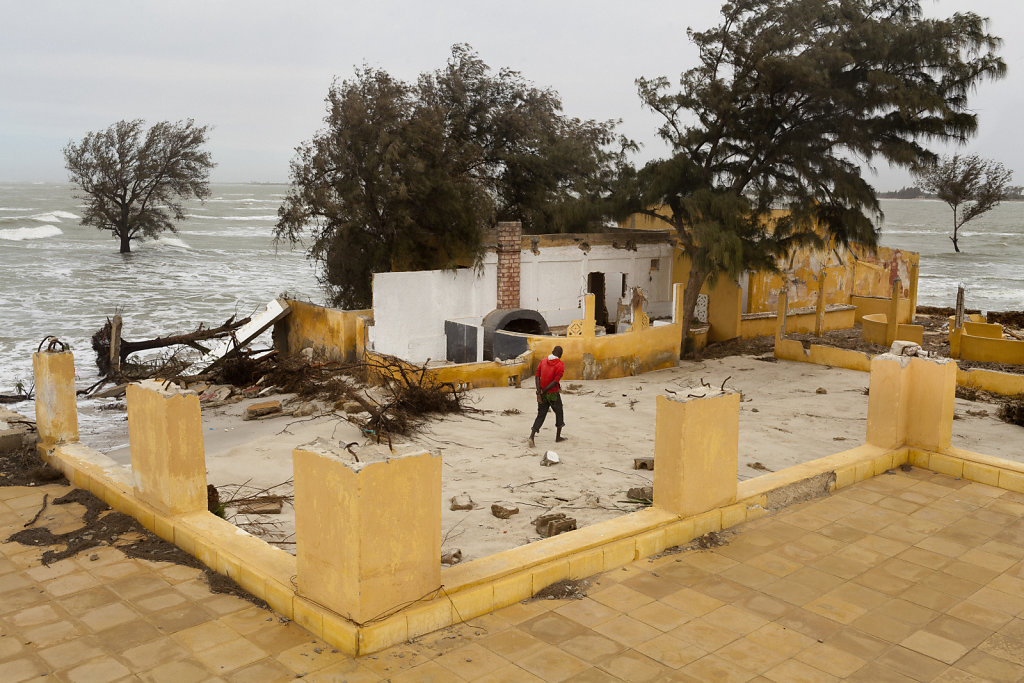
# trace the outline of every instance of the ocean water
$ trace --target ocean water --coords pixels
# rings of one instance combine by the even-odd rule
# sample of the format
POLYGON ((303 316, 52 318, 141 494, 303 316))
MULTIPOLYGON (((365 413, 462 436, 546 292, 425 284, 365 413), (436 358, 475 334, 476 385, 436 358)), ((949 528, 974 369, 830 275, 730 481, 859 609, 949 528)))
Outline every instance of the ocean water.
POLYGON ((955 307, 957 287, 961 284, 965 287, 966 306, 984 311, 1024 310, 1024 202, 1018 201, 1002 203, 986 214, 971 221, 959 230, 958 238, 961 253, 956 253, 949 238, 952 233, 952 212, 941 200, 890 200, 881 200, 884 215, 882 245, 919 252, 921 259, 918 288, 920 305, 955 307))
MULTIPOLYGON (((116 311, 124 317, 124 338, 139 339, 191 330, 200 323, 217 326, 233 314, 247 316, 281 293, 317 302, 324 298, 301 248, 275 250, 270 234, 286 187, 261 185, 213 185, 210 199, 190 204, 178 233, 133 246, 133 254, 119 255, 117 242, 109 233, 79 225, 83 207, 68 185, 52 184, 0 184, 0 393, 13 393, 16 382, 31 383, 31 355, 46 335, 56 335, 75 350, 79 388, 90 385, 97 378, 89 337, 116 311)), ((920 252, 919 304, 952 307, 959 282, 966 286, 968 307, 986 310, 1024 310, 1024 202, 1004 203, 960 232, 962 253, 956 255, 947 236, 950 213, 944 202, 924 200, 883 200, 884 220, 882 244, 920 252)), ((21 402, 16 409, 31 413, 31 404, 21 402)))
MULTIPOLYGON (((302 249, 273 248, 272 230, 286 187, 265 185, 213 185, 210 199, 190 204, 176 234, 166 233, 156 240, 133 244, 132 254, 118 254, 119 243, 110 233, 79 224, 84 209, 68 184, 0 184, 0 393, 13 393, 16 382, 32 383, 31 355, 45 336, 54 335, 70 345, 76 356, 76 377, 79 388, 87 387, 98 378, 89 339, 115 312, 123 315, 125 339, 144 339, 163 334, 189 332, 201 323, 216 327, 233 315, 247 316, 284 291, 293 297, 318 301, 324 298, 302 249)), ((31 403, 23 402, 10 407, 31 415, 31 403)), ((83 415, 82 438, 92 430, 88 418, 83 415)))

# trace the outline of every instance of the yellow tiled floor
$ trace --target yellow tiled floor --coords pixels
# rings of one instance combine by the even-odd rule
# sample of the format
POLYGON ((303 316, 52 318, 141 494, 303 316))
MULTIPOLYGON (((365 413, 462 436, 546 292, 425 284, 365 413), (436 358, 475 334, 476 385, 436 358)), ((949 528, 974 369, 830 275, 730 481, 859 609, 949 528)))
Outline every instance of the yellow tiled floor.
MULTIPOLYGON (((129 558, 106 546, 43 568, 39 548, 0 542, 0 679, 12 683, 28 680, 96 681, 285 681, 301 676, 312 681, 660 681, 664 680, 763 681, 973 681, 1024 680, 1024 496, 915 469, 876 477, 824 499, 806 502, 736 529, 725 546, 643 560, 595 578, 587 599, 524 602, 368 657, 348 658, 288 621, 237 598, 209 593, 198 570, 129 558)), ((5 539, 34 516, 45 492, 59 497, 67 488, 0 488, 0 532, 5 539)), ((74 528, 82 510, 78 505, 47 507, 39 523, 63 530, 74 528)))

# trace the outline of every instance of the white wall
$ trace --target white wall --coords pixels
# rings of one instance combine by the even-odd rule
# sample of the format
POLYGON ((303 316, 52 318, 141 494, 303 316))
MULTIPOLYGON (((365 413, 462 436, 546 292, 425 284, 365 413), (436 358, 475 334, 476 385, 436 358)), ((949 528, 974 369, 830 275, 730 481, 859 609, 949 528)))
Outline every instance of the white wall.
MULTIPOLYGON (((496 307, 496 253, 487 253, 482 274, 476 270, 395 272, 375 274, 373 282, 373 307, 375 323, 372 334, 374 350, 416 362, 445 359, 444 320, 449 319, 476 325, 496 307)), ((672 247, 666 244, 642 244, 634 251, 598 245, 585 252, 575 246, 540 248, 540 255, 527 250, 521 253, 521 294, 520 307, 539 311, 551 326, 560 326, 582 317, 582 298, 587 292, 587 279, 590 272, 607 272, 606 290, 609 315, 614 319, 621 287, 620 273, 625 276, 628 287, 640 286, 648 296, 648 311, 651 317, 669 315, 672 311, 671 271, 673 260, 672 247), (659 260, 659 270, 651 270, 652 259, 659 260)))
POLYGON ((444 320, 451 319, 470 324, 480 324, 482 317, 496 307, 496 262, 484 264, 483 274, 474 269, 461 269, 454 271, 423 271, 379 273, 373 277, 374 350, 412 361, 443 360, 446 355, 444 320))
MULTIPOLYGON (((582 316, 582 299, 587 293, 588 273, 597 272, 625 275, 627 287, 640 286, 648 296, 648 310, 650 317, 670 315, 672 310, 671 273, 673 258, 672 247, 666 244, 646 244, 637 246, 637 251, 618 249, 608 246, 593 246, 587 254, 575 246, 541 248, 541 254, 523 251, 521 263, 521 307, 539 311, 552 326, 566 325, 582 316), (651 260, 659 260, 659 270, 651 271, 651 260)), ((617 276, 606 277, 606 303, 610 317, 614 318, 621 289, 621 279, 617 276)))

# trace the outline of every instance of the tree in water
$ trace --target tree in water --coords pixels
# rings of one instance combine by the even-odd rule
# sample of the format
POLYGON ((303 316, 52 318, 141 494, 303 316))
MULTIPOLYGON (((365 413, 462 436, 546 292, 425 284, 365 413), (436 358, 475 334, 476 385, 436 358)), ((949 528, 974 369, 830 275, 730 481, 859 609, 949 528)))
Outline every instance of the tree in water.
POLYGON ((207 141, 209 126, 198 126, 190 119, 174 123, 166 121, 157 123, 147 130, 143 120, 119 121, 104 131, 90 132, 77 144, 70 142, 62 149, 70 179, 81 191, 74 197, 85 200, 86 208, 81 223, 109 231, 120 240, 120 253, 130 253, 132 240, 154 238, 164 231, 177 232, 174 222, 185 219, 183 201, 193 198, 202 200, 210 194, 208 186, 209 171, 215 166, 209 153, 201 148, 207 141))
POLYGON ((721 275, 733 277, 748 269, 774 269, 778 258, 800 244, 876 245, 878 234, 872 218, 882 215, 874 188, 863 178, 859 164, 881 159, 900 167, 912 167, 935 157, 920 141, 964 141, 977 130, 976 116, 967 109, 968 94, 982 79, 1003 77, 1006 67, 996 53, 1002 41, 988 33, 986 20, 970 12, 943 19, 923 18, 919 0, 735 0, 722 6, 722 23, 703 32, 687 32, 699 51, 699 64, 683 73, 675 91, 666 77, 637 79, 641 102, 663 119, 658 135, 671 147, 671 157, 651 162, 626 181, 626 196, 635 209, 671 226, 691 264, 684 297, 684 340, 701 286, 721 275))
POLYGON ((295 243, 308 234, 308 256, 320 265, 319 278, 334 305, 361 309, 371 304, 372 273, 394 270, 435 269, 473 263, 481 247, 482 229, 500 220, 521 220, 525 232, 559 232, 593 228, 610 209, 608 193, 630 143, 614 136, 614 122, 585 121, 563 115, 558 93, 533 86, 516 72, 505 68, 494 74, 468 45, 456 45, 446 66, 410 84, 396 79, 385 71, 363 66, 352 79, 333 84, 328 94, 324 129, 299 148, 291 166, 291 189, 278 213, 275 238, 295 243))
POLYGON ((950 206, 953 216, 953 231, 950 237, 956 253, 960 253, 958 231, 965 223, 986 213, 1013 194, 1017 188, 1011 187, 1012 172, 999 162, 985 159, 977 155, 962 156, 954 155, 943 157, 934 163, 922 167, 914 171, 918 179, 917 186, 924 192, 935 195, 950 206))

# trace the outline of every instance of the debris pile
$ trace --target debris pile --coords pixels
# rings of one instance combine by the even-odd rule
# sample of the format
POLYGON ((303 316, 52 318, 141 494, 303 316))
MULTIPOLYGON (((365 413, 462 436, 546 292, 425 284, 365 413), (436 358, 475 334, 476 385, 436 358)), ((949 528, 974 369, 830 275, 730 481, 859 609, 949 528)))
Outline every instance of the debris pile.
POLYGON ((427 368, 391 356, 371 354, 355 362, 325 361, 316 357, 311 348, 290 356, 273 349, 252 349, 248 345, 273 324, 289 314, 289 304, 281 298, 268 303, 266 310, 242 319, 229 318, 221 325, 210 328, 201 325, 192 332, 166 335, 147 340, 129 341, 120 336, 123 325, 120 315, 115 315, 91 337, 101 380, 81 393, 97 398, 121 398, 129 382, 156 378, 199 393, 203 406, 208 408, 253 398, 268 398, 245 408, 245 420, 261 420, 284 416, 337 415, 359 426, 372 441, 390 443, 392 437, 412 434, 429 415, 468 411, 463 388, 450 383, 437 381, 427 368), (274 394, 295 394, 295 399, 276 400, 268 397, 274 394))

